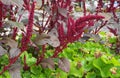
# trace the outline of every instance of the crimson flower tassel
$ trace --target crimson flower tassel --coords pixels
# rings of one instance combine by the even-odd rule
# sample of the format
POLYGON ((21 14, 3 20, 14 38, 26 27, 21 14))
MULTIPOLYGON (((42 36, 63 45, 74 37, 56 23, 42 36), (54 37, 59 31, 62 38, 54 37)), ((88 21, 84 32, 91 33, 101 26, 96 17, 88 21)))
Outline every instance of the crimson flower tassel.
POLYGON ((27 38, 24 33, 22 33, 22 37, 21 44, 21 50, 22 52, 26 50, 27 50, 27 38))
POLYGON ((28 21, 27 32, 28 41, 30 41, 30 37, 32 36, 33 25, 34 17, 34 12, 35 6, 35 2, 33 2, 30 13, 28 21))
POLYGON ((24 33, 23 36, 22 41, 21 46, 22 44, 21 50, 24 51, 27 49, 27 45, 30 41, 30 39, 32 35, 33 24, 34 14, 35 2, 33 2, 31 8, 29 17, 28 22, 26 36, 24 33))
POLYGON ((89 16, 80 17, 80 18, 76 20, 75 26, 79 26, 81 23, 91 20, 95 20, 93 19, 99 20, 105 18, 103 16, 95 15, 87 15, 89 16))

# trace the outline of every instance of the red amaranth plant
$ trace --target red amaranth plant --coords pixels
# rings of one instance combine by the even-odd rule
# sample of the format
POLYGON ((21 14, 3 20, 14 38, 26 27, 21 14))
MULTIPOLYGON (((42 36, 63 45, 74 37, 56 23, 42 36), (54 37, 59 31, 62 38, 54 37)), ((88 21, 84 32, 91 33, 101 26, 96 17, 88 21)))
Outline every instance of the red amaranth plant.
MULTIPOLYGON (((45 58, 45 54, 47 51, 47 47, 45 46, 50 46, 52 47, 54 51, 53 55, 48 58, 56 58, 62 51, 62 50, 66 48, 69 43, 72 43, 83 37, 84 34, 88 33, 97 34, 100 30, 102 28, 108 24, 109 24, 109 20, 105 20, 107 16, 103 16, 98 13, 102 12, 103 5, 103 1, 101 0, 98 1, 99 3, 97 7, 96 8, 95 13, 88 12, 87 14, 86 0, 78 0, 83 3, 83 7, 82 5, 83 11, 83 16, 78 18, 79 19, 74 19, 70 14, 72 11, 73 5, 72 7, 72 2, 71 0, 35 0, 37 1, 31 0, 18 0, 21 1, 19 5, 18 2, 10 0, 9 1, 8 3, 4 2, 7 0, 1 0, 0 3, 0 10, 3 12, 0 12, 0 27, 7 27, 11 28, 12 31, 13 29, 12 38, 10 33, 7 37, 7 39, 4 35, 3 37, 0 42, 2 42, 0 44, 3 43, 8 45, 5 47, 6 52, 7 51, 9 51, 9 64, 4 66, 3 69, 0 74, 4 73, 4 71, 9 70, 11 66, 17 62, 20 56, 23 52, 28 50, 32 47, 36 51, 38 55, 35 57, 37 60, 35 65, 39 65, 46 57, 45 58), (18 40, 15 38, 20 36, 17 34, 20 33, 19 31, 23 32, 22 33, 22 37, 18 43, 18 40), (34 33, 36 35, 35 39, 31 39, 31 38, 34 33), (96 27, 94 26, 96 22, 100 24, 96 27), (89 30, 89 29, 93 27, 95 27, 95 29, 89 30), (7 46, 11 47, 8 49, 6 48, 7 46), (40 8, 42 12, 41 13, 39 12, 40 8), (14 45, 13 46, 13 41, 16 44, 14 45), (86 32, 86 30, 90 31, 91 32, 86 32), (42 17, 42 19, 41 19, 38 17, 42 17), (40 5, 40 2, 41 3, 43 4, 40 5), (41 49, 38 47, 42 47, 41 49), (7 19, 8 21, 5 20, 7 19), (3 39, 5 38, 6 40, 3 39), (3 13, 4 11, 4 15, 3 13)), ((116 14, 116 9, 120 7, 120 6, 115 7, 113 6, 115 1, 116 0, 110 0, 110 7, 105 8, 106 12, 110 12, 114 15, 110 18, 115 18, 113 19, 117 22, 115 23, 119 23, 119 18, 116 14)), ((24 58, 24 70, 28 70, 29 68, 26 62, 27 59, 25 55, 24 58)), ((0 47, 3 47, 4 50, 4 47, 2 46, 0 47)), ((4 54, 3 52, 2 56, 4 54)))

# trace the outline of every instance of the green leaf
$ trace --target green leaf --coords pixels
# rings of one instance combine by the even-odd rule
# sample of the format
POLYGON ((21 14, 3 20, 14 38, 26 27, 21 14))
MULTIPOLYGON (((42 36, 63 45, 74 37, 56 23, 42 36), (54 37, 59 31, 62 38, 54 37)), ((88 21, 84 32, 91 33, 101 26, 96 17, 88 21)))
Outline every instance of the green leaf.
POLYGON ((33 58, 27 58, 27 64, 30 66, 36 63, 36 58, 32 57, 33 58))
POLYGON ((32 73, 31 78, 45 78, 45 76, 41 73, 38 75, 33 75, 32 73))
POLYGON ((28 53, 26 50, 21 56, 22 62, 24 62, 24 54, 26 57, 26 62, 28 65, 29 66, 30 66, 34 64, 35 64, 37 59, 33 57, 31 53, 28 53))
POLYGON ((120 76, 120 65, 119 67, 115 67, 117 68, 116 72, 118 72, 116 74, 112 74, 111 72, 111 78, 119 78, 120 76))
MULTIPOLYGON (((57 69, 56 72, 57 72, 57 76, 59 76, 59 78, 67 78, 67 73, 59 69, 57 69)), ((56 76, 56 78, 57 78, 57 77, 56 76)))
POLYGON ((104 77, 109 77, 111 73, 110 72, 110 68, 113 67, 113 64, 106 64, 100 59, 102 58, 97 58, 99 59, 95 59, 93 62, 93 65, 101 72, 101 76, 104 77))
POLYGON ((4 55, 0 57, 0 64, 5 65, 7 65, 9 62, 8 56, 6 55, 4 55))
POLYGON ((107 55, 103 55, 101 58, 102 61, 107 64, 113 64, 115 66, 120 66, 120 62, 114 57, 108 54, 107 55))
POLYGON ((114 57, 112 57, 111 62, 112 63, 116 66, 120 66, 120 61, 117 61, 119 60, 114 57))
POLYGON ((32 66, 30 69, 31 72, 36 75, 39 74, 41 74, 42 68, 39 66, 32 66))
POLYGON ((3 78, 1 75, 0 78, 3 78))
POLYGON ((77 66, 77 62, 73 62, 75 61, 71 62, 69 75, 72 75, 76 77, 80 77, 81 78, 83 76, 84 72, 84 68, 79 68, 79 69, 75 66, 77 66))
POLYGON ((4 72, 4 74, 6 77, 7 78, 11 78, 11 77, 8 71, 4 72))
POLYGON ((99 34, 101 34, 99 35, 103 37, 106 36, 106 32, 101 31, 99 34))
POLYGON ((86 78, 96 78, 96 73, 94 72, 88 72, 86 76, 86 78))
POLYGON ((114 37, 110 38, 109 37, 109 42, 112 43, 116 43, 116 38, 114 37))
POLYGON ((52 78, 49 76, 53 76, 53 72, 55 71, 48 68, 44 68, 46 69, 43 69, 43 74, 45 74, 46 78, 50 78, 48 77, 52 78))
POLYGON ((31 78, 31 73, 29 71, 25 71, 22 75, 22 78, 31 78))

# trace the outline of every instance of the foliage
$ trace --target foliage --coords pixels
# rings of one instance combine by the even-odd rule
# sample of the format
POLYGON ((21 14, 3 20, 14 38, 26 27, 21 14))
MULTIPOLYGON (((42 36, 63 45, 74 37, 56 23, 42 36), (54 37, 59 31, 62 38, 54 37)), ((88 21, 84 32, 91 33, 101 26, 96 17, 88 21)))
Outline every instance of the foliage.
MULTIPOLYGON (((64 78, 69 77, 69 78, 74 77, 88 77, 86 78, 93 77, 119 77, 117 72, 119 68, 119 63, 116 56, 112 57, 111 51, 115 51, 115 53, 120 53, 120 38, 119 34, 120 28, 119 26, 120 22, 120 15, 116 13, 118 8, 120 8, 120 1, 117 1, 118 5, 114 7, 115 0, 110 0, 110 4, 104 8, 102 0, 98 0, 98 5, 94 8, 87 11, 86 2, 85 0, 79 0, 82 4, 83 12, 83 16, 74 19, 74 18, 71 14, 73 10, 73 6, 72 3, 78 0, 73 1, 69 0, 17 0, 19 1, 13 0, 0 0, 0 42, 0 68, 1 72, 0 73, 1 77, 6 77, 19 78, 23 77, 31 78, 40 77, 44 78, 49 77, 53 78, 60 77, 64 78), (100 31, 105 25, 114 36, 115 34, 115 38, 110 38, 107 45, 107 41, 103 42, 101 37, 99 35, 100 31), (81 41, 82 43, 86 43, 86 45, 79 43, 73 43, 77 41, 81 41), (106 25, 115 25, 115 29, 106 25), (85 42, 89 40, 93 40, 93 42, 85 42), (87 69, 86 69, 85 65, 89 65, 87 69), (105 51, 107 53, 102 53, 101 51, 105 51), (83 46, 83 48, 79 48, 79 46, 83 46), (7 70, 10 74, 9 77, 7 70), (100 45, 104 43, 106 45, 100 45), (79 72, 82 75, 78 75, 79 72), (98 47, 98 50, 95 49, 98 47), (106 75, 103 73, 107 73, 106 75), (101 64, 98 63, 101 62, 101 64), (105 69, 102 68, 105 67, 105 69)), ((92 0, 90 2, 91 6, 94 5, 92 0)))
MULTIPOLYGON (((21 72, 22 78, 79 78, 83 77, 88 78, 106 78, 110 77, 112 78, 116 78, 120 77, 120 58, 119 58, 120 56, 115 53, 108 44, 108 43, 112 44, 111 43, 115 42, 114 39, 116 37, 110 38, 109 38, 107 43, 105 44, 104 45, 99 42, 94 42, 91 40, 90 40, 85 43, 76 42, 68 45, 68 46, 65 50, 64 48, 63 52, 58 56, 61 57, 61 60, 65 58, 62 57, 65 57, 69 59, 70 63, 70 70, 69 72, 65 70, 64 69, 66 65, 63 65, 61 69, 60 65, 61 64, 57 62, 59 62, 59 58, 53 58, 53 62, 50 62, 51 59, 49 58, 49 62, 48 59, 43 60, 40 64, 46 64, 47 67, 48 64, 48 68, 44 67, 42 67, 46 65, 34 65, 37 59, 34 57, 33 57, 31 53, 25 52, 22 54, 20 58, 22 59, 22 64, 24 64, 24 57, 26 54, 26 62, 28 66, 30 66, 29 70, 25 71, 22 68, 21 72), (50 64, 55 64, 55 68, 53 65, 50 64), (51 67, 52 66, 54 67, 51 67)), ((3 56, 3 60, 0 61, 1 63, 1 64, 5 64, 5 63, 5 59, 7 64, 8 62, 7 57, 5 56, 3 56), (4 63, 2 63, 3 61, 4 63)), ((5 72, 2 76, 2 77, 5 76, 5 78, 9 77, 11 75, 7 74, 6 76, 5 72)), ((52 53, 48 52, 47 53, 45 57, 49 57, 49 55, 52 53)), ((102 37, 106 40, 108 38, 106 37, 102 37)), ((104 32, 101 32, 102 35, 105 34, 104 32)), ((65 63, 63 64, 68 64, 66 63, 65 63)), ((50 48, 49 46, 48 48, 50 48)))

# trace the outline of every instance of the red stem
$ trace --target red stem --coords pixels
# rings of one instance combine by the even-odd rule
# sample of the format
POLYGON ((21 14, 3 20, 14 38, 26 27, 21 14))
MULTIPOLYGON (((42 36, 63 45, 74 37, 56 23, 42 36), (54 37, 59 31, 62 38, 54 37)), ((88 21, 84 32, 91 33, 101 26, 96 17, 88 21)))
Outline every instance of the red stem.
POLYGON ((15 27, 13 31, 13 37, 12 37, 15 41, 17 34, 17 27, 15 27))
POLYGON ((45 14, 45 10, 43 10, 42 19, 42 27, 44 28, 43 24, 44 22, 45 14))
POLYGON ((19 15, 18 21, 19 23, 21 19, 23 14, 24 14, 25 10, 21 15, 19 15))
POLYGON ((112 12, 113 10, 115 0, 110 0, 110 6, 107 10, 107 12, 112 12))
POLYGON ((16 62, 16 61, 24 51, 22 52, 18 55, 15 57, 10 59, 10 63, 8 65, 4 66, 3 70, 0 72, 0 75, 4 73, 5 71, 9 69, 10 66, 16 62))
POLYGON ((84 16, 86 16, 86 5, 85 0, 83 0, 83 6, 84 16))
POLYGON ((49 22, 51 18, 51 16, 49 16, 44 26, 45 28, 49 22))
POLYGON ((44 58, 46 50, 46 46, 44 45, 42 45, 42 52, 40 56, 38 58, 36 64, 37 66, 44 58))
POLYGON ((56 48, 54 53, 52 57, 52 58, 56 58, 57 57, 59 53, 61 53, 63 49, 67 47, 68 42, 67 42, 62 45, 56 48))
POLYGON ((96 30, 95 29, 95 34, 97 34, 100 30, 100 29, 106 25, 108 21, 106 21, 102 23, 100 27, 96 30))
POLYGON ((26 55, 24 55, 24 65, 23 69, 26 70, 30 69, 29 68, 29 67, 26 62, 26 55))

